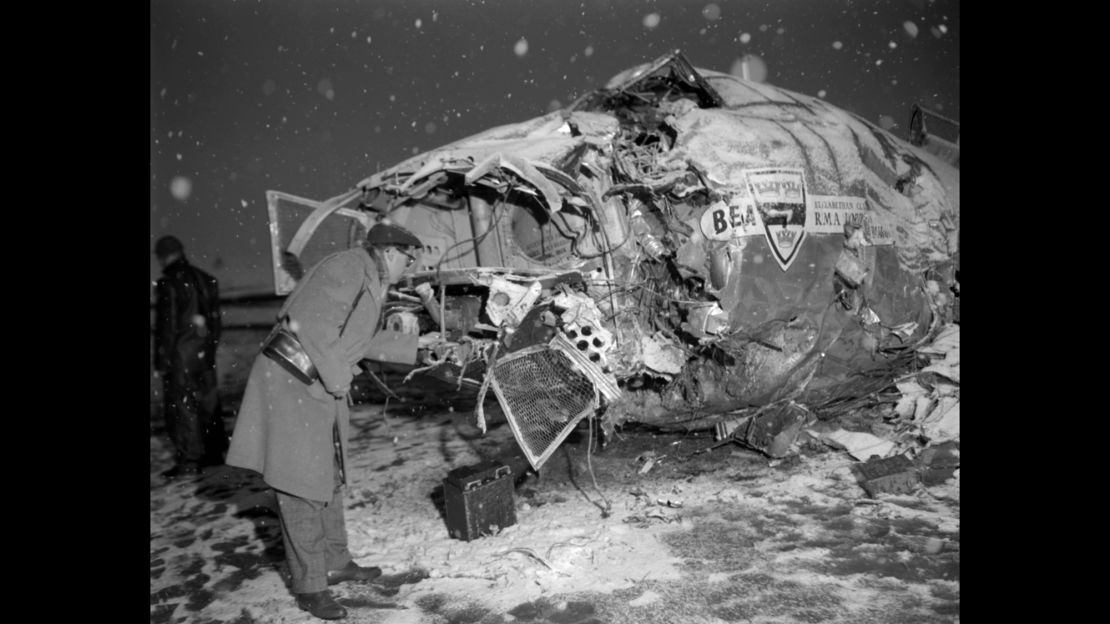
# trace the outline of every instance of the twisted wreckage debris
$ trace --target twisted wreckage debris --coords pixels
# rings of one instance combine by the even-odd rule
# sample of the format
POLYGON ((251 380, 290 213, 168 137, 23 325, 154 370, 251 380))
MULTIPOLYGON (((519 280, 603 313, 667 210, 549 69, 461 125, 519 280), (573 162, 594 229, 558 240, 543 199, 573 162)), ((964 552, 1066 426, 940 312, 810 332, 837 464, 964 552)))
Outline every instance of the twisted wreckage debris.
MULTIPOLYGON (((958 380, 934 369, 931 382, 916 382, 930 355, 926 349, 944 328, 954 327, 958 368, 958 292, 959 190, 958 145, 930 139, 918 123, 914 145, 819 99, 693 66, 677 51, 625 72, 561 110, 522 123, 500 126, 409 159, 360 181, 352 190, 321 203, 270 190, 268 196, 277 292, 290 292, 300 271, 334 250, 355 245, 374 222, 387 218, 408 227, 426 244, 400 291, 428 281, 438 288, 442 317, 436 322, 402 292, 386 314, 386 330, 419 336, 418 353, 375 353, 375 360, 416 363, 416 370, 481 394, 494 391, 528 460, 537 469, 583 417, 598 417, 606 434, 628 421, 669 429, 716 429, 776 457, 786 453, 800 432, 862 407, 898 403, 890 415, 950 440, 954 408, 958 439, 958 380), (942 396, 935 379, 955 381, 942 396)), ((848 437, 824 430, 812 436, 851 447, 848 437)))

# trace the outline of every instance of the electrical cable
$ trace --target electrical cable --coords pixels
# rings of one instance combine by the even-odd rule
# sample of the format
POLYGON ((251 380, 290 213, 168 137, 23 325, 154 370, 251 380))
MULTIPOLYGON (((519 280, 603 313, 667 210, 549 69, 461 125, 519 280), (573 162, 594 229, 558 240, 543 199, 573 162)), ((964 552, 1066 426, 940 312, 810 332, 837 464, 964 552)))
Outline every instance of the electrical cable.
POLYGON ((593 415, 588 416, 588 425, 589 437, 587 449, 587 466, 595 489, 599 495, 605 502, 605 506, 602 510, 603 514, 602 518, 607 518, 610 514, 612 507, 611 503, 599 488, 592 466, 591 458, 593 443, 593 427, 594 429, 593 415))
MULTIPOLYGON (((448 259, 448 253, 456 247, 473 241, 476 247, 498 226, 504 211, 499 211, 495 220, 491 226, 481 235, 460 241, 448 247, 441 256, 439 261, 437 262, 435 271, 436 273, 435 281, 440 281, 441 277, 441 269, 443 262, 448 259)), ((505 201, 509 191, 509 187, 507 186, 502 192, 496 203, 491 205, 491 213, 505 201)))

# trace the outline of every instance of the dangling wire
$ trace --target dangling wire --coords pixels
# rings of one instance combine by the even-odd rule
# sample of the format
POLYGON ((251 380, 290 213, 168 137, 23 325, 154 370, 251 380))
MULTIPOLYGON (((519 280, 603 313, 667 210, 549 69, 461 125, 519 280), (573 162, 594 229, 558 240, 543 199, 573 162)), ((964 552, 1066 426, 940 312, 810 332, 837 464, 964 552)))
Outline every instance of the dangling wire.
POLYGON ((609 517, 612 508, 612 504, 605 496, 598 486, 592 467, 591 459, 593 444, 593 435, 594 421, 592 413, 588 418, 588 422, 589 436, 587 450, 587 466, 595 489, 601 498, 605 501, 605 505, 602 509, 602 517, 605 518, 609 517))
POLYGON ((512 188, 507 186, 503 188, 500 196, 495 203, 491 204, 491 213, 497 209, 496 218, 486 231, 480 235, 467 239, 458 241, 446 248, 436 265, 435 270, 435 281, 440 281, 441 277, 442 264, 448 259, 448 254, 457 247, 473 242, 475 248, 495 229, 499 226, 501 217, 506 210, 497 210, 505 202, 508 195, 512 188))

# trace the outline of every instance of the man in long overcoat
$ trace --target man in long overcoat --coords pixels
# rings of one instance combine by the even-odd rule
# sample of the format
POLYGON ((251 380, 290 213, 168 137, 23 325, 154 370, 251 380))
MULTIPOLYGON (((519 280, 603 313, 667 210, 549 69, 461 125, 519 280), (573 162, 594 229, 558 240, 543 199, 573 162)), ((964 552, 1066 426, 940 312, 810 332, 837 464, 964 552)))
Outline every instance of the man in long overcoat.
POLYGON ((163 276, 156 282, 156 302, 154 368, 163 378, 163 414, 168 434, 175 448, 175 465, 161 474, 168 479, 197 475, 203 466, 221 464, 229 441, 221 415, 216 372, 216 353, 221 334, 218 280, 188 262, 183 245, 175 236, 163 236, 156 242, 154 254, 163 268, 163 276))
POLYGON ((354 563, 347 547, 342 488, 347 484, 349 417, 348 395, 358 362, 365 358, 377 329, 389 286, 397 281, 414 261, 423 243, 412 233, 394 224, 379 223, 369 230, 364 246, 331 254, 309 270, 289 296, 279 313, 279 323, 296 336, 319 376, 306 385, 271 358, 260 354, 253 364, 233 434, 226 464, 261 472, 266 483, 276 491, 287 559, 298 606, 318 617, 329 619, 345 618, 346 610, 336 602, 326 586, 349 580, 370 580, 382 574, 378 567, 362 567, 354 563))

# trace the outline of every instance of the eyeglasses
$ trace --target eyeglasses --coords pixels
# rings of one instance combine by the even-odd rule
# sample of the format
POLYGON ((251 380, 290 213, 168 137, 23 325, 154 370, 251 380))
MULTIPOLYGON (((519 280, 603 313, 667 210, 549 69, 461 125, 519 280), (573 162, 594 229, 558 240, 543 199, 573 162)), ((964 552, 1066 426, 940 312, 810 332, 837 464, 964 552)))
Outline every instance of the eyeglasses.
POLYGON ((410 267, 414 264, 416 260, 416 256, 412 255, 400 248, 394 248, 400 253, 407 257, 407 261, 405 266, 406 268, 410 267))

